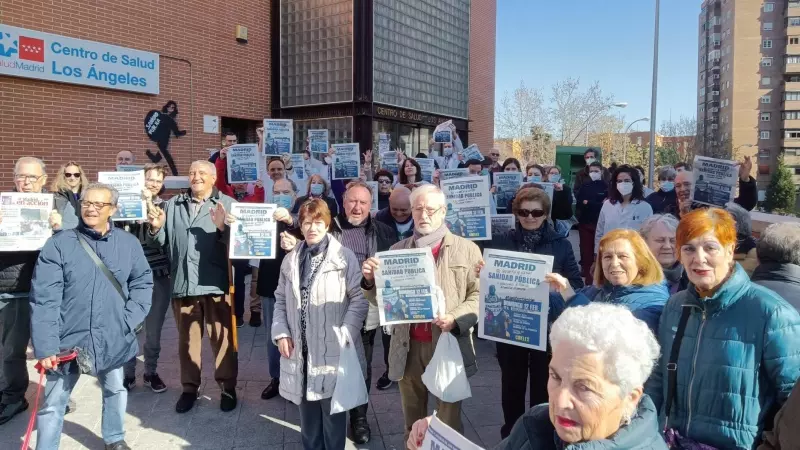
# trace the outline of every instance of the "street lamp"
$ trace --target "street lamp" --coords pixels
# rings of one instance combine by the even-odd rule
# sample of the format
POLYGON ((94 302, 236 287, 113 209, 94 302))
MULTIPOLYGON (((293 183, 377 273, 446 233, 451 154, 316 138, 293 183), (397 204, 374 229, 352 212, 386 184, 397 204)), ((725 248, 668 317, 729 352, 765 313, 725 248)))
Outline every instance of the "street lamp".
POLYGON ((649 166, 648 175, 648 184, 651 189, 653 188, 655 158, 656 128, 657 85, 658 71, 658 62, 660 9, 660 0, 655 0, 655 16, 654 39, 653 71, 652 76, 651 110, 650 145, 649 166))
POLYGON ((634 121, 628 125, 624 132, 622 137, 623 139, 623 164, 627 164, 627 138, 629 131, 633 125, 639 122, 646 121, 650 118, 645 117, 634 121))
MULTIPOLYGON (((586 123, 585 130, 585 144, 587 147, 589 143, 588 134, 588 128, 592 120, 599 115, 601 111, 596 114, 588 119, 586 123)), ((608 109, 612 107, 620 108, 624 108, 628 106, 628 102, 616 102, 618 103, 608 104, 604 106, 603 110, 608 109)))

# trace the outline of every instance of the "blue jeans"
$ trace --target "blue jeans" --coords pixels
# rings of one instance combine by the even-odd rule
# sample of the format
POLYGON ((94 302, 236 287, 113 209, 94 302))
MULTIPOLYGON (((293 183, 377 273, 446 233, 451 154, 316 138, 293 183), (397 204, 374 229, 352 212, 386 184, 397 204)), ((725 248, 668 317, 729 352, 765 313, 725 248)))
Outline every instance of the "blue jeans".
POLYGON ((268 366, 269 374, 272 379, 280 379, 280 354, 278 348, 274 343, 271 336, 271 328, 275 303, 275 298, 265 297, 262 296, 262 317, 266 330, 267 346, 268 366))
MULTIPOLYGON (((77 363, 69 363, 67 369, 67 373, 50 371, 46 375, 47 381, 44 390, 44 403, 37 413, 37 426, 38 430, 36 450, 58 449, 62 433, 65 410, 72 391, 80 376, 77 363)), ((123 368, 119 367, 98 374, 97 378, 102 388, 103 403, 101 429, 104 443, 111 444, 125 439, 124 422, 127 400, 127 391, 123 386, 123 368)))

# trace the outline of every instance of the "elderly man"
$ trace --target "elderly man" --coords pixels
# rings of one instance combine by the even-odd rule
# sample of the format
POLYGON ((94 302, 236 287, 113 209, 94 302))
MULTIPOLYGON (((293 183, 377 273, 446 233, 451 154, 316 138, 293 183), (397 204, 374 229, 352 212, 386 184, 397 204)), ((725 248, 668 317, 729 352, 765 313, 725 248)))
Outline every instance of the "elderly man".
MULTIPOLYGON (((436 263, 436 283, 442 290, 444 298, 439 301, 446 309, 432 323, 392 326, 389 378, 399 382, 405 425, 406 442, 413 423, 427 415, 428 392, 422 380, 422 375, 430 362, 440 334, 447 331, 457 338, 467 376, 475 374, 477 370, 475 354, 471 336, 472 328, 477 324, 478 314, 479 280, 473 268, 481 261, 481 253, 477 245, 470 241, 450 233, 445 224, 446 199, 441 190, 433 185, 425 185, 415 189, 411 194, 412 215, 415 223, 414 235, 392 246, 392 249, 430 248, 436 263)), ((437 416, 454 429, 462 430, 460 402, 449 403, 438 400, 437 416)), ((364 277, 362 286, 369 301, 376 306, 375 273, 379 264, 377 258, 370 258, 361 266, 364 277)))
POLYGON ((756 251, 759 263, 751 277, 751 281, 768 288, 777 293, 800 311, 800 223, 792 222, 782 222, 770 225, 762 234, 756 246, 756 251))
POLYGON ((196 402, 201 381, 201 351, 204 325, 209 336, 215 359, 215 379, 221 389, 220 409, 231 412, 237 405, 236 390, 238 364, 231 337, 231 305, 226 299, 225 293, 228 289, 227 248, 231 217, 226 214, 234 200, 215 189, 216 173, 213 163, 201 160, 192 163, 189 170, 190 191, 173 197, 164 205, 164 211, 148 211, 150 229, 147 236, 150 246, 165 247, 171 264, 173 309, 179 336, 179 358, 183 391, 176 405, 177 413, 189 412, 196 402))
POLYGON ((115 212, 119 194, 112 186, 93 183, 81 194, 81 222, 77 228, 56 234, 43 247, 37 261, 31 289, 31 323, 35 324, 31 335, 35 358, 43 368, 48 370, 43 406, 37 413, 38 430, 37 449, 57 448, 61 438, 64 412, 70 395, 82 372, 96 375, 102 390, 102 433, 106 450, 126 450, 124 420, 128 393, 123 385, 123 364, 135 356, 138 346, 134 330, 144 319, 151 307, 152 273, 137 237, 112 226, 110 219, 115 212), (69 361, 60 360, 61 353, 77 350, 79 358, 69 361))
POLYGON ((497 147, 493 147, 490 151, 490 157, 492 162, 490 168, 489 168, 491 172, 502 172, 503 170, 501 163, 499 162, 500 154, 500 149, 497 147))
POLYGON ((123 165, 131 165, 135 163, 135 155, 131 151, 125 150, 121 150, 116 156, 116 166, 123 165))
MULTIPOLYGON (((694 185, 694 173, 683 166, 683 170, 678 170, 675 179, 675 185, 676 199, 675 203, 665 206, 663 212, 675 215, 680 219, 681 215, 702 206, 691 201, 691 196, 694 185)), ((749 175, 752 168, 752 163, 750 157, 745 157, 744 161, 739 164, 739 195, 733 201, 749 212, 756 206, 758 194, 755 180, 749 175)))
POLYGON ((411 216, 410 190, 404 186, 398 185, 392 192, 389 198, 389 203, 388 207, 382 209, 377 212, 375 216, 376 220, 385 224, 394 229, 397 235, 397 241, 413 236, 413 219, 411 216))
MULTIPOLYGON (((3 382, 0 399, 0 426, 29 407, 24 397, 29 381, 26 365, 26 350, 31 330, 29 296, 34 267, 40 251, 15 251, 0 253, 0 345, 2 349, 2 374, 0 378, 3 382)), ((15 164, 13 178, 15 191, 23 193, 43 193, 47 178, 44 164, 40 159, 31 157, 22 157, 15 164)), ((51 211, 49 219, 50 225, 55 230, 61 229, 61 217, 57 211, 51 211)))

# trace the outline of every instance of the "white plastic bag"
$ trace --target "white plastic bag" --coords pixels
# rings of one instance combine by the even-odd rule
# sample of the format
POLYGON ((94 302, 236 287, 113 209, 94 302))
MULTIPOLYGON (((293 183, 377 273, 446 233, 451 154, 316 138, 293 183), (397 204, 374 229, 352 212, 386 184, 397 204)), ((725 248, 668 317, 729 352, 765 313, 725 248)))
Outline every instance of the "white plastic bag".
POLYGON ((457 340, 450 332, 443 332, 439 338, 433 356, 422 377, 422 381, 432 394, 444 402, 453 403, 471 397, 471 389, 465 372, 463 360, 457 340))
POLYGON ((364 377, 355 346, 349 332, 346 327, 343 326, 339 328, 333 327, 340 345, 340 354, 337 371, 337 377, 331 401, 331 414, 347 411, 368 402, 368 395, 364 377))

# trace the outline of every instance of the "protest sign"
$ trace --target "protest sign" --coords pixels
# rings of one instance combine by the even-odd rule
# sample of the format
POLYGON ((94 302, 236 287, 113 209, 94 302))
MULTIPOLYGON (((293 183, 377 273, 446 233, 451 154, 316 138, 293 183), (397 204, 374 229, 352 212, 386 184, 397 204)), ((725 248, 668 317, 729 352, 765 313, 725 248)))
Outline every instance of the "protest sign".
POLYGON ((399 165, 397 159, 397 153, 392 151, 388 152, 382 153, 380 155, 381 168, 388 171, 397 177, 399 173, 399 165))
POLYGON ((119 172, 132 172, 142 170, 144 169, 144 165, 117 165, 116 167, 116 171, 119 172))
POLYGON ((377 299, 381 325, 431 322, 434 318, 437 307, 434 303, 437 298, 435 291, 435 264, 430 248, 425 248, 415 249, 393 250, 382 252, 377 252, 375 256, 379 262, 379 267, 375 275, 377 299))
POLYGON ((287 170, 287 177, 294 182, 297 188, 297 196, 306 195, 308 179, 311 176, 306 168, 306 162, 304 154, 300 153, 294 153, 290 155, 290 162, 291 170, 287 170))
POLYGON ((259 179, 259 159, 261 159, 257 144, 236 144, 228 147, 226 156, 228 184, 244 184, 254 182, 259 179))
POLYGON ((434 133, 434 143, 452 143, 452 134, 450 128, 440 129, 442 130, 437 129, 434 133))
POLYGON ((545 275, 553 270, 553 256, 485 249, 484 256, 485 265, 480 274, 479 321, 478 336, 482 338, 542 351, 546 351, 549 302, 549 285, 544 280, 545 275))
POLYGON ((484 157, 476 144, 472 144, 463 150, 462 154, 465 162, 472 160, 484 161, 484 157))
POLYGON ((522 183, 522 172, 495 172, 493 175, 494 187, 495 187, 496 205, 498 210, 511 209, 511 202, 515 196, 517 191, 522 183))
POLYGON ((378 206, 379 184, 377 181, 366 181, 366 183, 370 188, 372 200, 371 211, 378 211, 378 206))
POLYGON ((553 201, 554 195, 554 183, 544 182, 532 182, 541 188, 547 195, 549 199, 551 204, 549 214, 552 210, 553 201))
POLYGON ((335 151, 332 162, 333 166, 333 180, 339 180, 360 178, 360 165, 361 157, 358 143, 349 143, 347 144, 332 144, 335 151))
POLYGON ((113 186, 119 192, 119 197, 117 205, 117 211, 112 217, 112 221, 126 221, 147 220, 147 214, 146 203, 142 198, 142 192, 145 187, 145 182, 144 171, 136 171, 134 172, 98 172, 98 182, 113 186))
POLYGON ((311 153, 318 154, 327 154, 329 150, 329 133, 327 129, 320 130, 308 130, 309 148, 311 153))
POLYGON ((491 240, 491 230, 490 207, 491 203, 487 178, 480 176, 471 176, 440 181, 441 190, 445 193, 447 201, 447 209, 445 221, 448 228, 453 234, 472 240, 491 240))
POLYGON ((49 218, 54 206, 53 194, 25 193, 15 193, 0 193, 0 209, 2 220, 0 224, 0 252, 11 252, 39 250, 52 235, 52 230, 49 222, 49 218))
POLYGON ((434 415, 431 419, 420 450, 484 450, 475 444, 440 420, 434 415))
POLYGON ((379 139, 378 144, 379 154, 382 154, 386 152, 390 152, 390 135, 387 133, 379 133, 379 139))
POLYGON ((229 245, 229 259, 275 259, 275 254, 277 237, 276 228, 276 222, 273 217, 278 205, 270 204, 232 203, 230 213, 237 219, 231 226, 229 245))
POLYGON ((515 218, 514 214, 496 214, 491 216, 492 230, 492 234, 497 236, 506 234, 509 231, 515 229, 515 218))
POLYGON ((732 161, 698 156, 694 157, 694 184, 691 193, 691 200, 701 204, 723 208, 728 203, 734 200, 738 176, 738 163, 732 161))
POLYGON ((422 174, 422 180, 429 183, 433 183, 433 174, 435 170, 435 160, 431 158, 415 158, 415 160, 420 166, 422 174))
POLYGON ((293 121, 290 119, 264 119, 263 125, 265 135, 263 153, 265 155, 276 155, 292 153, 293 143, 293 121))
POLYGON ((469 170, 465 168, 460 169, 440 169, 439 174, 439 178, 440 182, 456 178, 460 178, 469 176, 469 170))

